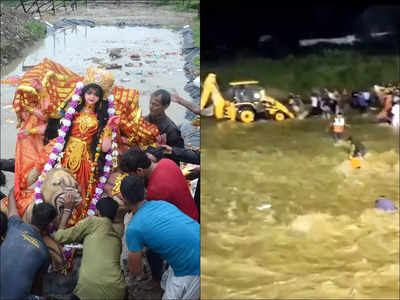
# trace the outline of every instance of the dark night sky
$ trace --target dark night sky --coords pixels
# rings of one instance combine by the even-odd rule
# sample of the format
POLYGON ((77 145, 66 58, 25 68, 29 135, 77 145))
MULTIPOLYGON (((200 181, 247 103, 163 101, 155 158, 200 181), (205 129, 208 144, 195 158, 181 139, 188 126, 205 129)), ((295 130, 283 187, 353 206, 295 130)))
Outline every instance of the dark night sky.
POLYGON ((293 50, 297 46, 300 39, 311 38, 320 38, 339 37, 354 33, 360 35, 373 31, 398 31, 400 27, 400 4, 396 5, 388 3, 378 6, 373 2, 363 1, 364 4, 354 3, 348 0, 348 4, 336 4, 327 2, 327 4, 307 3, 300 1, 293 3, 286 1, 242 1, 201 1, 201 42, 202 60, 221 49, 226 49, 229 53, 245 48, 257 48, 257 41, 261 35, 272 35, 274 39, 274 47, 286 47, 293 50))

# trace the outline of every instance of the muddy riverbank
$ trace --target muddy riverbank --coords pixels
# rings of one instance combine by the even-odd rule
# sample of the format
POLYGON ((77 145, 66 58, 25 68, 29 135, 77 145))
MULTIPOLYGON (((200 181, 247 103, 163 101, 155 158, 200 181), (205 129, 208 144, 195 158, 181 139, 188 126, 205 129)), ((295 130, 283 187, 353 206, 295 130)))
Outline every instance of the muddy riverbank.
POLYGON ((54 16, 52 13, 45 13, 40 16, 33 14, 26 14, 20 9, 11 8, 1 3, 1 49, 0 66, 2 67, 10 64, 14 59, 22 56, 24 51, 33 45, 35 41, 45 36, 46 22, 50 24, 54 24, 64 19, 82 19, 90 21, 97 25, 110 25, 133 24, 148 26, 163 26, 173 28, 178 28, 196 23, 195 19, 196 14, 189 12, 179 12, 175 10, 170 6, 153 6, 139 3, 135 4, 115 6, 116 5, 101 5, 79 6, 77 10, 59 8, 54 16))
POLYGON ((2 67, 9 64, 11 60, 17 58, 21 53, 23 49, 29 47, 37 40, 45 36, 46 25, 33 17, 21 11, 10 8, 1 3, 0 6, 1 15, 0 20, 1 25, 0 28, 0 48, 1 52, 0 61, 0 66, 2 67))
POLYGON ((70 9, 66 11, 61 8, 54 17, 50 12, 43 15, 41 19, 50 23, 55 23, 65 18, 87 19, 94 22, 98 25, 114 25, 120 22, 133 23, 140 25, 153 25, 176 26, 181 27, 181 26, 193 24, 196 14, 189 12, 179 12, 175 10, 170 6, 153 6, 146 4, 137 3, 126 5, 121 4, 120 6, 110 4, 108 5, 101 5, 79 6, 77 10, 73 11, 70 9))

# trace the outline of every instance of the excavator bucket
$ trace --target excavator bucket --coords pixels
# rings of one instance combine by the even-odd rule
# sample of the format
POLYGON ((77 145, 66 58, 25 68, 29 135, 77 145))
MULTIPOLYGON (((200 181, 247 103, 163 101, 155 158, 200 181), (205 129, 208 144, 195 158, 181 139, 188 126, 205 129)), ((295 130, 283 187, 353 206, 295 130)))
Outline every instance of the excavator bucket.
POLYGON ((271 97, 264 95, 263 96, 263 100, 267 102, 269 105, 271 111, 278 112, 276 111, 281 111, 288 117, 292 119, 295 119, 295 116, 285 105, 271 97))
POLYGON ((203 109, 206 107, 210 100, 211 100, 214 106, 214 115, 217 119, 228 118, 231 120, 236 120, 236 108, 234 103, 229 101, 225 100, 220 91, 218 85, 216 81, 216 75, 210 72, 207 76, 204 82, 203 91, 201 95, 201 99, 200 108, 203 109))
POLYGON ((212 73, 211 73, 209 74, 208 74, 204 82, 203 93, 202 91, 201 98, 200 109, 201 109, 205 108, 209 101, 209 100, 213 93, 216 86, 217 86, 216 79, 216 75, 212 73))

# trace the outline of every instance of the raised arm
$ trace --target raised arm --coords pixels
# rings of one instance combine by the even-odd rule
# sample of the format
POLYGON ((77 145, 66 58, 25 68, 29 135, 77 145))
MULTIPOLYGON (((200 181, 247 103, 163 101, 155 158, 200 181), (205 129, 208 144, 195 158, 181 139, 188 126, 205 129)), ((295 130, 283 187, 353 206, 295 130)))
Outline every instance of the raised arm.
POLYGON ((72 213, 72 211, 75 205, 75 196, 72 194, 67 194, 66 197, 64 204, 63 214, 62 215, 59 227, 59 229, 64 229, 67 227, 67 223, 72 213))
POLYGON ((191 102, 186 100, 181 97, 176 93, 175 94, 171 94, 171 101, 179 104, 185 107, 194 113, 198 115, 200 115, 201 109, 200 111, 200 106, 197 105, 191 102))
POLYGON ((94 230, 93 218, 89 217, 85 219, 80 221, 71 228, 66 229, 67 222, 71 215, 72 210, 75 205, 75 199, 74 195, 67 195, 64 204, 64 210, 61 219, 58 231, 54 234, 54 238, 57 242, 64 243, 71 243, 80 242, 89 234, 94 230))

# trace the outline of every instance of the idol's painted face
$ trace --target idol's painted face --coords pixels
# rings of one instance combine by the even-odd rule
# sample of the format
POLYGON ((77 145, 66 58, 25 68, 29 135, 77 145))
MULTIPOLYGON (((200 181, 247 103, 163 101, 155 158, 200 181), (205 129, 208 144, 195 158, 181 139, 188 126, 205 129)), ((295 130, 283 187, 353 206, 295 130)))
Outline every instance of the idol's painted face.
POLYGON ((99 97, 96 93, 95 89, 89 89, 85 94, 85 100, 86 104, 90 105, 94 105, 99 101, 99 97))

